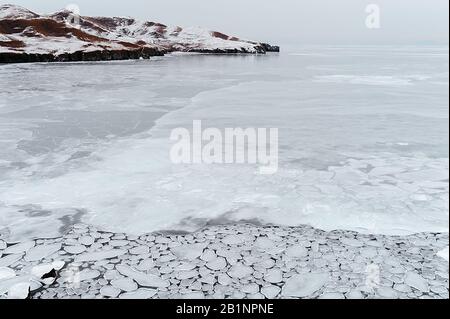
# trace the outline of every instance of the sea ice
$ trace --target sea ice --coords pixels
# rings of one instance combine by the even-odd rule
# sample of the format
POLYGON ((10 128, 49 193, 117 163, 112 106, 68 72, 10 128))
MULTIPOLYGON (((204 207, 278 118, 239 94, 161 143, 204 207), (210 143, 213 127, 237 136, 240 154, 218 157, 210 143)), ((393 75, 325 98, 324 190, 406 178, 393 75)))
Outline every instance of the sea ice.
POLYGON ((13 269, 6 267, 0 267, 0 281, 13 278, 16 276, 15 271, 13 269))
POLYGON ((308 250, 302 245, 295 245, 286 249, 286 255, 291 258, 302 258, 308 255, 308 250))
POLYGON ((304 298, 310 296, 314 293, 322 288, 326 283, 329 279, 329 275, 325 273, 308 273, 302 274, 295 275, 288 279, 283 287, 282 292, 283 297, 293 297, 304 298))
POLYGON ((75 255, 80 254, 86 251, 86 247, 83 245, 75 245, 73 246, 71 245, 63 247, 65 248, 63 249, 70 254, 71 254, 75 255))
POLYGON ((206 266, 207 267, 212 270, 216 270, 216 271, 224 269, 227 265, 225 258, 221 257, 219 257, 207 263, 206 266))
POLYGON ((118 297, 121 299, 149 299, 156 295, 157 291, 156 289, 139 288, 136 291, 123 293, 118 297))
POLYGON ((269 270, 268 270, 264 277, 264 280, 270 283, 280 283, 283 279, 282 271, 278 269, 271 269, 269 270))
POLYGON ((405 284, 418 290, 421 292, 428 292, 429 290, 429 285, 427 281, 420 275, 414 272, 410 271, 406 273, 404 280, 405 284))
POLYGON ((136 282, 129 278, 122 278, 120 279, 112 280, 111 283, 112 286, 123 291, 128 292, 134 291, 138 289, 136 282))
POLYGON ((121 274, 132 279, 137 282, 140 286, 154 288, 164 288, 170 286, 170 283, 166 280, 163 279, 156 275, 143 273, 136 270, 128 266, 122 265, 117 265, 116 268, 121 274))
POLYGON ((33 241, 26 241, 21 243, 13 245, 10 246, 3 251, 4 254, 16 254, 25 253, 31 248, 35 246, 35 242, 33 241))
POLYGON ((16 254, 14 255, 5 255, 5 256, 0 258, 0 267, 7 267, 13 264, 22 258, 23 254, 16 254))
POLYGON ((103 286, 100 290, 100 294, 105 297, 114 298, 115 298, 119 295, 121 291, 118 289, 111 286, 103 286))
POLYGON ((55 243, 57 244, 53 244, 45 245, 35 246, 29 249, 24 258, 25 258, 26 261, 38 261, 47 257, 51 255, 61 249, 61 244, 59 243, 55 243))
POLYGON ((443 258, 448 262, 449 260, 449 247, 448 247, 444 249, 440 251, 439 251, 437 255, 443 258))
POLYGON ((78 255, 75 259, 76 263, 77 262, 96 261, 106 259, 110 259, 126 254, 126 251, 121 249, 112 249, 110 250, 100 251, 82 254, 83 255, 78 255))
POLYGON ((261 292, 266 298, 271 299, 272 299, 278 296, 281 290, 282 289, 277 286, 273 285, 268 285, 270 286, 265 286, 261 288, 261 292))
POLYGON ((24 282, 22 283, 18 283, 9 288, 8 293, 8 298, 11 299, 25 299, 29 296, 30 288, 30 283, 24 282))
POLYGON ((171 250, 178 258, 182 259, 193 260, 201 256, 203 252, 207 245, 203 243, 199 243, 197 244, 192 244, 182 245, 177 247, 171 248, 171 250))
POLYGON ((228 272, 229 275, 233 278, 241 279, 249 276, 254 272, 253 268, 246 266, 241 263, 234 264, 228 272))

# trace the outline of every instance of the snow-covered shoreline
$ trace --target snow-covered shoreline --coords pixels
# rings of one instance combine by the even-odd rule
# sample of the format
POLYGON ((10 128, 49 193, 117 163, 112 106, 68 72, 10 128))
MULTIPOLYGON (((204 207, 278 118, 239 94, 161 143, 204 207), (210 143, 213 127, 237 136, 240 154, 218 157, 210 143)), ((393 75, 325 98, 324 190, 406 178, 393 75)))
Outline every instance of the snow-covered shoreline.
POLYGON ((9 244, 0 239, 0 295, 6 298, 12 287, 13 297, 20 297, 24 289, 31 288, 30 298, 203 298, 349 298, 449 298, 448 261, 438 255, 449 246, 448 233, 424 233, 407 236, 366 235, 348 231, 321 231, 308 226, 293 227, 259 226, 247 224, 237 224, 210 226, 191 234, 165 234, 157 233, 140 236, 103 232, 91 226, 79 224, 62 237, 53 239, 41 239, 19 243, 9 244))
POLYGON ((245 40, 215 31, 211 31, 196 27, 167 26, 160 23, 149 21, 139 21, 130 17, 92 17, 82 16, 69 10, 64 10, 50 14, 38 14, 19 6, 6 4, 0 6, 0 63, 60 62, 85 61, 101 61, 139 59, 148 59, 154 56, 159 56, 172 52, 188 52, 229 54, 238 53, 263 54, 267 52, 279 52, 279 47, 264 43, 245 40))

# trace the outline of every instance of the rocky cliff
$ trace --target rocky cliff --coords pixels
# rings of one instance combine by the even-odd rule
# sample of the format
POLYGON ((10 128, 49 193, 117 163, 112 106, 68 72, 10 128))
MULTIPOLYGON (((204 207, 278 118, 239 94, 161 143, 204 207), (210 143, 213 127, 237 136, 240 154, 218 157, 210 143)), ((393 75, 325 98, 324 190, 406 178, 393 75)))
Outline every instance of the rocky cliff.
POLYGON ((150 58, 152 56, 159 56, 172 52, 190 52, 223 54, 236 53, 263 54, 267 52, 279 52, 279 47, 263 43, 245 40, 214 31, 209 31, 199 28, 183 28, 178 26, 172 27, 160 23, 145 21, 139 21, 132 18, 122 17, 93 17, 81 16, 67 10, 45 15, 40 15, 24 8, 13 5, 0 5, 0 63, 86 61, 111 60, 150 58))

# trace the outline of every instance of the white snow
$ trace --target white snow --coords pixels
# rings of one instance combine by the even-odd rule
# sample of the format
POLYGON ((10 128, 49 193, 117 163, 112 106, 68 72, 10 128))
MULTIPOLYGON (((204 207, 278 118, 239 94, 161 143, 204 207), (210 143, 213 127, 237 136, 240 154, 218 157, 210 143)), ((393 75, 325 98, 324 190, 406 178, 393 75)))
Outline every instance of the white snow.
MULTIPOLYGON (((81 30, 91 35, 94 35, 107 40, 103 42, 89 42, 81 40, 72 35, 65 37, 53 37, 49 36, 39 37, 27 37, 20 34, 15 34, 9 38, 22 41, 27 45, 23 48, 10 48, 0 46, 0 52, 13 52, 42 53, 40 54, 51 53, 57 55, 79 51, 91 52, 90 51, 102 50, 106 47, 110 49, 126 49, 126 47, 117 41, 126 41, 130 43, 135 43, 139 41, 144 41, 151 45, 173 48, 183 51, 200 50, 232 50, 236 49, 245 51, 249 53, 256 53, 256 44, 241 40, 237 41, 227 40, 212 36, 212 32, 198 27, 190 27, 186 28, 172 27, 162 28, 167 31, 162 34, 158 33, 162 27, 158 25, 149 26, 147 22, 139 21, 129 18, 112 18, 113 21, 118 24, 118 28, 111 30, 107 27, 105 28, 96 22, 94 18, 86 17, 80 17, 81 21, 85 19, 90 23, 97 26, 93 28, 81 23, 81 30)), ((47 15, 36 15, 28 10, 18 6, 10 6, 6 5, 0 7, 0 19, 8 18, 25 19, 31 18, 54 19, 62 12, 58 12, 47 15)), ((65 24, 70 25, 69 21, 65 24)))
POLYGON ((34 13, 25 8, 15 5, 10 5, 6 4, 4 5, 0 5, 0 19, 27 19, 36 17, 37 15, 34 13))

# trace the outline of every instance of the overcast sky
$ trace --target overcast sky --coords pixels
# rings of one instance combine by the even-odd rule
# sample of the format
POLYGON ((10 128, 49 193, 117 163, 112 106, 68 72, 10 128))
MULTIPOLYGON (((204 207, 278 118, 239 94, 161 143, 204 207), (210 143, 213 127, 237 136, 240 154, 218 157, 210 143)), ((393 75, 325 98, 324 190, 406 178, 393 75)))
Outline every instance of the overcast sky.
POLYGON ((51 0, 1 0, 0 3, 12 3, 24 6, 39 13, 47 13, 56 11, 73 3, 78 5, 82 15, 131 16, 141 19, 156 21, 170 25, 191 26, 200 26, 245 38, 282 44, 448 44, 449 0, 125 0, 77 0, 69 1, 51 0), (367 29, 365 22, 368 15, 365 11, 367 4, 379 4, 380 12, 380 29, 367 29))

